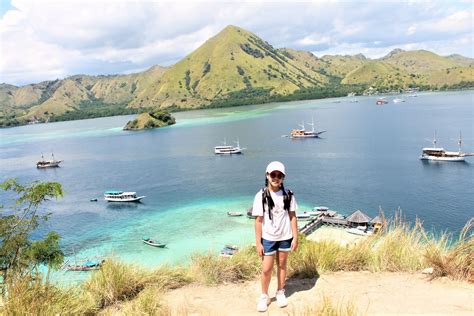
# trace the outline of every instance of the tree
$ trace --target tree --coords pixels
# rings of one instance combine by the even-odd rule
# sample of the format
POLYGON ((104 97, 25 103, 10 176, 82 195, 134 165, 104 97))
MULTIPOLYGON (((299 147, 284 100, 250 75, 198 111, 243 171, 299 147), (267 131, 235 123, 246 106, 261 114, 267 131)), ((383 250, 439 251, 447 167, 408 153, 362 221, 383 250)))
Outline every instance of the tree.
POLYGON ((19 184, 16 179, 10 179, 0 184, 0 188, 6 191, 11 191, 17 195, 14 205, 6 208, 1 204, 0 209, 0 270, 2 274, 2 287, 14 276, 21 276, 29 273, 38 272, 39 265, 46 265, 48 268, 48 273, 50 268, 58 268, 62 262, 65 254, 60 250, 59 243, 60 236, 55 232, 50 232, 44 239, 32 241, 30 236, 40 224, 48 219, 49 213, 43 214, 43 210, 39 208, 45 201, 63 196, 63 191, 61 185, 55 182, 47 182, 43 183, 35 181, 25 185, 19 184))

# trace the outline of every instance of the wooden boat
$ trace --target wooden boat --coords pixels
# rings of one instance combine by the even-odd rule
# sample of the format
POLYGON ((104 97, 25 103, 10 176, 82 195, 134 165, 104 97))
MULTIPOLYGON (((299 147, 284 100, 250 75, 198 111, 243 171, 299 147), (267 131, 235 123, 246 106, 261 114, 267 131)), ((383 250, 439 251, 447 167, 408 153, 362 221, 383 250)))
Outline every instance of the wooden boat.
POLYGON ((221 250, 219 255, 222 257, 231 257, 239 251, 239 247, 236 245, 226 244, 222 250, 221 250))
POLYGON ((104 193, 104 199, 109 202, 138 202, 142 199, 146 197, 144 196, 138 196, 137 197, 136 192, 126 192, 118 190, 109 190, 104 193))
POLYGON ((227 215, 232 217, 236 217, 241 216, 244 214, 241 212, 234 212, 230 211, 226 213, 228 214, 227 215))
POLYGON ((45 160, 43 154, 41 156, 41 160, 37 162, 36 166, 40 169, 46 168, 50 168, 59 167, 59 164, 63 161, 61 160, 56 160, 53 153, 51 153, 52 159, 50 160, 45 160))
POLYGON ((167 245, 165 243, 161 243, 153 240, 149 238, 145 238, 142 240, 145 244, 155 247, 163 248, 167 245))
POLYGON ((87 261, 80 265, 74 264, 75 265, 68 264, 64 266, 64 269, 70 271, 86 271, 99 270, 105 261, 106 260, 101 260, 103 261, 87 261))

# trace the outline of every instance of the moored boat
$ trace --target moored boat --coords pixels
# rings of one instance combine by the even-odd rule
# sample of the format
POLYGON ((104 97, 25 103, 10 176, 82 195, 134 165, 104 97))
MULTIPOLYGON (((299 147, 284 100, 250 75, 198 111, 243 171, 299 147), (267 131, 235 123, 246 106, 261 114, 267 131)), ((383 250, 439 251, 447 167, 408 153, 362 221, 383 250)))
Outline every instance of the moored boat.
POLYGON ((101 260, 103 261, 87 261, 82 264, 78 265, 77 264, 71 265, 72 264, 67 264, 63 267, 65 270, 72 271, 86 271, 99 270, 105 261, 106 260, 101 260))
POLYGON ((376 101, 376 104, 379 105, 387 104, 389 102, 384 98, 386 97, 380 97, 382 98, 378 98, 376 101))
POLYGON ((218 155, 226 155, 237 154, 241 154, 243 150, 247 149, 246 148, 242 148, 240 147, 239 138, 236 142, 235 140, 236 146, 227 145, 226 142, 226 140, 224 138, 223 145, 217 146, 214 147, 214 153, 218 155))
POLYGON ((305 128, 305 123, 300 124, 301 129, 293 129, 290 133, 290 137, 293 138, 316 138, 320 135, 327 131, 316 131, 315 132, 313 119, 312 118, 312 123, 307 123, 307 124, 312 126, 312 127, 311 131, 307 131, 305 128))
POLYGON ((141 240, 146 244, 155 247, 162 248, 166 247, 166 244, 161 242, 159 242, 149 238, 145 238, 141 240))
POLYGON ((238 217, 243 215, 243 213, 241 212, 234 212, 230 211, 226 213, 228 214, 226 215, 233 217, 238 217))
POLYGON ((239 247, 235 245, 234 245, 226 244, 222 250, 221 250, 219 255, 222 257, 231 257, 239 251, 239 247))
POLYGON ((36 163, 37 168, 46 168, 59 167, 59 164, 63 161, 61 160, 56 160, 53 153, 51 153, 52 159, 50 160, 45 160, 43 154, 41 154, 41 160, 36 163))
POLYGON ((459 151, 447 151, 443 148, 436 147, 437 142, 436 135, 436 131, 432 142, 434 147, 428 148, 423 148, 421 157, 420 155, 420 160, 431 161, 436 161, 457 162, 461 162, 465 161, 465 157, 469 156, 473 156, 474 154, 468 154, 461 151, 462 141, 462 137, 461 132, 458 142, 459 147, 459 151))
POLYGON ((109 190, 104 193, 104 198, 106 201, 113 202, 137 202, 146 197, 144 196, 138 196, 137 197, 136 192, 127 192, 116 190, 109 190))

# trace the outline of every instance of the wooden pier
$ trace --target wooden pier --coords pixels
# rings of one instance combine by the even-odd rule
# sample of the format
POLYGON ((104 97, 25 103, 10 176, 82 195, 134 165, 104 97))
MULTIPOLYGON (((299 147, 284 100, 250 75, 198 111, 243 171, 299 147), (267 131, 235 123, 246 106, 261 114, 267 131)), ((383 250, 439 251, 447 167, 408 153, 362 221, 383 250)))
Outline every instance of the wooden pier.
POLYGON ((322 221, 322 217, 316 217, 310 221, 305 225, 299 229, 299 232, 306 236, 307 236, 313 232, 315 230, 321 226, 322 221))
POLYGON ((299 232, 305 235, 306 236, 310 234, 316 230, 318 228, 323 225, 333 226, 338 227, 342 227, 346 228, 350 226, 349 222, 345 219, 340 219, 324 216, 320 217, 318 217, 313 219, 310 221, 304 226, 299 229, 299 232))

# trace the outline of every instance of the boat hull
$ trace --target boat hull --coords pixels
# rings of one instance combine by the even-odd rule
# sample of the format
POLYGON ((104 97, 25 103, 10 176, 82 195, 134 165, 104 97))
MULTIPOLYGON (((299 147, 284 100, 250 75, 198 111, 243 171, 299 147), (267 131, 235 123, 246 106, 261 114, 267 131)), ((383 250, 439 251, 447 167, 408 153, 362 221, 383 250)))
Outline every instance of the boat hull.
POLYGON ((131 198, 127 198, 121 199, 117 198, 105 197, 104 199, 109 202, 138 202, 142 199, 146 197, 145 196, 141 196, 139 197, 131 198))
POLYGON ((446 157, 428 156, 420 156, 420 160, 429 161, 437 161, 456 162, 461 162, 465 161, 465 157, 446 157))
POLYGON ((48 168, 52 168, 59 167, 59 164, 63 161, 53 161, 55 162, 50 162, 40 163, 42 162, 37 163, 37 168, 39 169, 48 168))

